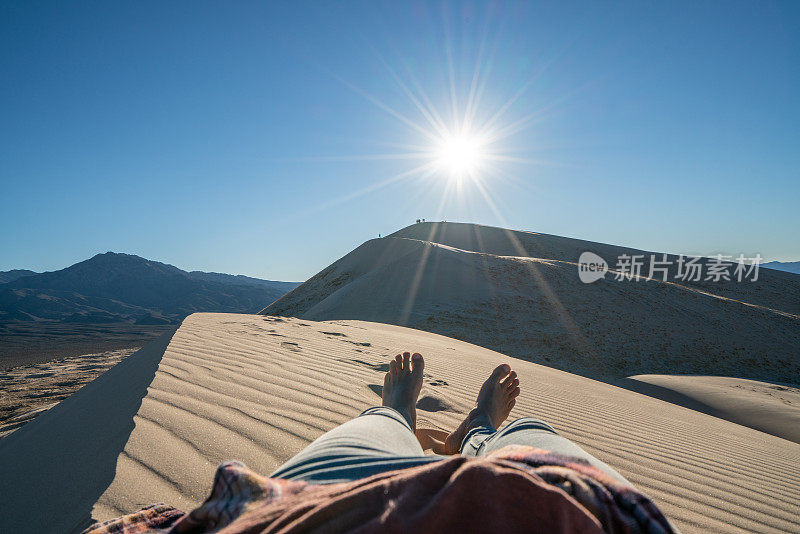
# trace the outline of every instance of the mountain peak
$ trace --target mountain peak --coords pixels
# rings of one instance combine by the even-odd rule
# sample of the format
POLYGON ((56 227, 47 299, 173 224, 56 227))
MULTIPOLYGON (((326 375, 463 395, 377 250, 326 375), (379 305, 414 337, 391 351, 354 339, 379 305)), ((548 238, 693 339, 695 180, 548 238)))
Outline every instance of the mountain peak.
POLYGON ((25 269, 13 269, 8 271, 0 271, 0 284, 11 282, 20 278, 32 275, 38 274, 37 272, 25 269))
POLYGON ((271 302, 297 285, 223 274, 189 273, 174 266, 131 254, 108 251, 99 254, 61 270, 26 276, 0 285, 4 305, 0 310, 0 321, 24 317, 64 320, 68 316, 79 322, 89 322, 101 312, 116 321, 149 321, 166 319, 175 322, 195 311, 233 312, 257 312, 267 300, 271 302))

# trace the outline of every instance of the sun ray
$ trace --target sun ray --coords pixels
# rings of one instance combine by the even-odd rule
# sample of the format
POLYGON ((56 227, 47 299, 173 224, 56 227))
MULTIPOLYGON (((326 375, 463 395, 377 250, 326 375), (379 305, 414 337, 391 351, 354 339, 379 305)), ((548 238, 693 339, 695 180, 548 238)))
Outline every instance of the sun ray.
POLYGON ((518 133, 530 127, 534 120, 542 117, 547 113, 552 111, 559 105, 566 101, 585 88, 585 86, 569 92, 555 99, 546 105, 528 114, 495 132, 490 135, 491 142, 494 143, 518 133))
POLYGON ((407 75, 422 99, 438 123, 440 123, 445 131, 447 130, 446 123, 438 112, 425 91, 406 61, 402 61, 407 75))
POLYGON ((478 131, 487 131, 487 128, 483 126, 476 127, 477 112, 480 108, 481 100, 491 76, 498 47, 502 33, 502 27, 499 26, 493 39, 490 51, 484 60, 484 50, 490 31, 490 12, 492 8, 491 4, 487 4, 485 22, 481 39, 481 43, 476 64, 476 70, 473 76, 473 88, 478 78, 478 68, 482 74, 482 78, 473 95, 471 88, 470 103, 466 112, 468 123, 468 129, 474 129, 478 131))
POLYGON ((408 290, 408 295, 401 311, 400 320, 400 325, 405 326, 408 322, 416 297, 429 256, 432 250, 435 245, 429 242, 424 242, 422 253, 415 272, 408 290))
POLYGON ((537 73, 535 74, 520 87, 515 94, 506 101, 491 117, 491 118, 481 125, 481 129, 485 130, 489 130, 493 128, 496 121, 498 121, 530 88, 547 70, 552 64, 554 60, 551 60, 541 67, 537 73))
POLYGON ((463 126, 463 130, 468 131, 472 128, 472 123, 474 116, 474 107, 477 106, 476 98, 476 94, 480 77, 481 69, 483 65, 483 56, 488 34, 488 24, 486 24, 481 39, 473 73, 464 113, 463 126))
POLYGON ((430 139, 435 140, 436 135, 393 109, 375 97, 357 87, 349 82, 338 76, 334 75, 340 82, 353 91, 365 98, 379 108, 430 139))
MULTIPOLYGON (((429 128, 404 115, 368 93, 340 79, 347 86, 375 105, 433 142, 432 146, 386 144, 403 151, 396 154, 369 154, 324 158, 320 160, 336 161, 428 159, 427 163, 331 201, 325 205, 339 203, 376 190, 405 178, 416 178, 419 184, 415 190, 420 198, 427 197, 435 184, 425 180, 436 174, 447 176, 437 210, 437 217, 441 218, 451 201, 473 203, 472 195, 462 195, 466 180, 478 193, 504 227, 508 225, 490 190, 487 179, 518 183, 517 176, 503 172, 499 164, 550 165, 555 163, 502 150, 498 143, 527 129, 572 96, 575 91, 566 94, 539 108, 505 124, 500 122, 529 90, 534 82, 551 64, 545 65, 536 76, 525 83, 484 121, 479 124, 478 117, 482 96, 487 85, 496 45, 487 56, 487 46, 490 31, 487 23, 483 28, 463 107, 460 101, 450 15, 447 6, 443 4, 444 44, 450 111, 449 127, 438 112, 406 61, 402 63, 407 75, 405 81, 375 48, 369 45, 373 53, 429 128)), ((579 349, 592 352, 580 330, 534 262, 525 262, 567 333, 579 349)), ((424 272, 435 245, 425 247, 416 267, 401 314, 401 324, 409 321, 424 272)), ((508 238, 521 257, 529 255, 512 232, 507 231, 508 238)), ((437 231, 434 224, 430 232, 437 231)))
MULTIPOLYGON (((597 357, 591 345, 558 297, 553 289, 542 274, 534 261, 527 261, 526 265, 532 276, 536 279, 537 283, 570 337, 578 348, 590 356, 597 357)), ((513 232, 507 229, 508 225, 501 211, 497 207, 489 192, 479 181, 475 181, 476 186, 500 222, 512 246, 516 250, 518 255, 524 257, 530 257, 530 255, 513 232)))
POLYGON ((516 102, 520 98, 523 96, 534 82, 534 80, 528 80, 517 92, 517 93, 507 100, 486 122, 481 125, 481 130, 490 130, 494 127, 494 123, 502 117, 516 102))
POLYGON ((445 49, 447 61, 447 66, 449 78, 450 96, 452 111, 453 131, 459 131, 461 127, 459 123, 458 96, 457 98, 456 84, 455 67, 453 57, 451 42, 451 36, 449 16, 446 4, 443 4, 443 21, 445 44, 445 49))
POLYGON ((365 141, 381 147, 390 148, 407 151, 414 152, 431 154, 433 149, 430 143, 424 145, 407 143, 401 143, 386 141, 381 141, 370 139, 365 141))
POLYGON ((302 214, 308 215, 354 199, 383 188, 406 178, 412 177, 415 175, 422 175, 435 169, 435 165, 432 161, 403 172, 396 174, 377 183, 373 183, 368 186, 322 203, 308 209, 302 214))
POLYGON ((498 161, 512 163, 518 163, 541 166, 575 167, 567 163, 559 162, 548 160, 510 156, 495 154, 485 154, 481 157, 488 161, 498 161))
POLYGON ((388 160, 429 159, 431 156, 431 151, 426 152, 411 152, 397 153, 375 154, 347 155, 337 156, 310 156, 298 158, 280 158, 269 160, 277 162, 326 162, 349 161, 381 161, 388 160))
POLYGON ((440 195, 436 213, 439 218, 452 211, 471 213, 482 201, 495 213, 499 212, 492 197, 497 188, 509 185, 525 187, 537 183, 534 175, 520 176, 520 167, 564 166, 563 163, 532 157, 531 152, 544 150, 542 146, 524 150, 509 140, 544 119, 578 91, 568 92, 542 106, 510 118, 512 111, 518 107, 537 79, 551 67, 553 60, 546 62, 531 78, 519 85, 515 93, 498 105, 485 106, 490 83, 497 80, 492 76, 501 28, 493 26, 494 14, 488 5, 469 52, 473 56, 468 67, 461 33, 453 33, 458 27, 453 22, 458 15, 452 7, 442 3, 441 13, 443 31, 439 59, 443 62, 441 96, 427 91, 404 54, 390 46, 392 61, 366 38, 365 46, 399 90, 400 102, 389 103, 333 73, 328 73, 346 87, 407 127, 421 140, 401 143, 369 138, 360 142, 377 146, 376 152, 288 159, 279 161, 330 162, 411 162, 412 168, 325 202, 313 209, 324 209, 382 189, 406 179, 411 203, 422 204, 432 195, 440 195))
POLYGON ((445 183, 445 189, 440 200, 439 205, 437 209, 436 219, 440 220, 443 218, 445 206, 448 201, 449 201, 453 184, 452 180, 445 183))
MULTIPOLYGON (((401 325, 407 324, 414 304, 424 270, 428 261, 428 257, 433 247, 425 248, 411 284, 408 295, 401 314, 401 325)), ((440 219, 442 215, 445 205, 450 196, 450 190, 455 187, 453 181, 448 181, 445 185, 445 190, 440 200, 436 218, 440 219)), ((440 223, 433 222, 427 241, 431 243, 436 230, 440 223)))
POLYGON ((391 66, 387 63, 383 57, 375 48, 370 45, 371 50, 375 56, 387 70, 392 78, 397 84, 409 99, 413 103, 423 116, 439 135, 445 135, 447 131, 445 124, 438 116, 434 115, 428 107, 421 103, 415 94, 411 90, 402 80, 391 66))

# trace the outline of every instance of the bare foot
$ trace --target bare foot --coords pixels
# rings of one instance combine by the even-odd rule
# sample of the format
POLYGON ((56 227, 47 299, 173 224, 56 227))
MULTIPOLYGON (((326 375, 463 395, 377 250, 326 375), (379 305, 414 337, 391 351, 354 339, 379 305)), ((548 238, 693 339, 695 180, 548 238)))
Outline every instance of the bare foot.
POLYGON ((519 381, 516 374, 508 364, 502 364, 496 368, 482 386, 478 395, 475 408, 470 412, 462 423, 445 439, 443 451, 446 454, 455 454, 459 452, 463 440, 470 429, 479 424, 476 419, 488 419, 495 429, 499 428, 506 419, 516 402, 516 397, 520 394, 519 381))
POLYGON ((409 423, 412 429, 416 430, 416 413, 415 406, 422 388, 423 380, 424 358, 418 353, 411 354, 406 352, 401 355, 397 355, 390 363, 390 370, 385 374, 382 395, 382 405, 393 408, 402 414, 409 423))

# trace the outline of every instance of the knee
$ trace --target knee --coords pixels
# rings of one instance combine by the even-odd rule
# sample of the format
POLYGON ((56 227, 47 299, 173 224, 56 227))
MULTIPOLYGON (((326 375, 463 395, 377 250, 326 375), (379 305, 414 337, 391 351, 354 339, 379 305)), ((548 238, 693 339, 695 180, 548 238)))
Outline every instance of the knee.
POLYGON ((375 406, 368 408, 361 413, 358 417, 369 415, 382 415, 393 414, 397 411, 389 407, 379 406, 375 406))
POLYGON ((369 408, 360 414, 358 418, 366 416, 375 415, 387 417, 398 422, 413 432, 413 430, 408 422, 402 414, 391 407, 379 406, 369 408))
POLYGON ((558 432, 550 425, 538 419, 531 417, 524 417, 513 420, 503 428, 503 431, 521 429, 546 431, 558 435, 558 432))

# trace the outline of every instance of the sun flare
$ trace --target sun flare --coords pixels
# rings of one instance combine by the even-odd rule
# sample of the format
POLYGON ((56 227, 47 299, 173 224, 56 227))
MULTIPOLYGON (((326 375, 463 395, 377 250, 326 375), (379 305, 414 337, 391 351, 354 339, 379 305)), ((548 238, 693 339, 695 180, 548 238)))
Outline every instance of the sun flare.
POLYGON ((438 163, 441 169, 452 176, 459 177, 466 175, 474 175, 479 169, 484 159, 483 148, 482 144, 477 136, 466 134, 453 135, 442 138, 437 152, 438 159, 438 163))
POLYGON ((440 194, 435 217, 441 218, 449 210, 473 209, 473 200, 484 203, 501 221, 503 217, 495 195, 503 187, 526 188, 531 180, 531 171, 521 167, 545 165, 550 162, 529 157, 527 142, 521 134, 546 117, 565 97, 550 102, 536 100, 536 107, 529 107, 534 100, 532 88, 539 75, 510 82, 502 76, 492 75, 494 31, 486 26, 477 49, 458 55, 448 35, 442 45, 441 68, 437 69, 444 77, 421 71, 427 75, 421 79, 412 64, 400 58, 396 65, 373 46, 369 47, 407 101, 398 99, 398 105, 391 104, 334 73, 336 79, 397 122, 394 127, 404 125, 408 130, 392 140, 373 139, 368 153, 307 158, 316 161, 364 161, 383 162, 390 171, 386 176, 360 188, 324 202, 322 206, 331 206, 403 182, 413 184, 412 190, 421 195, 440 194), (394 160, 408 164, 388 163, 394 160))

